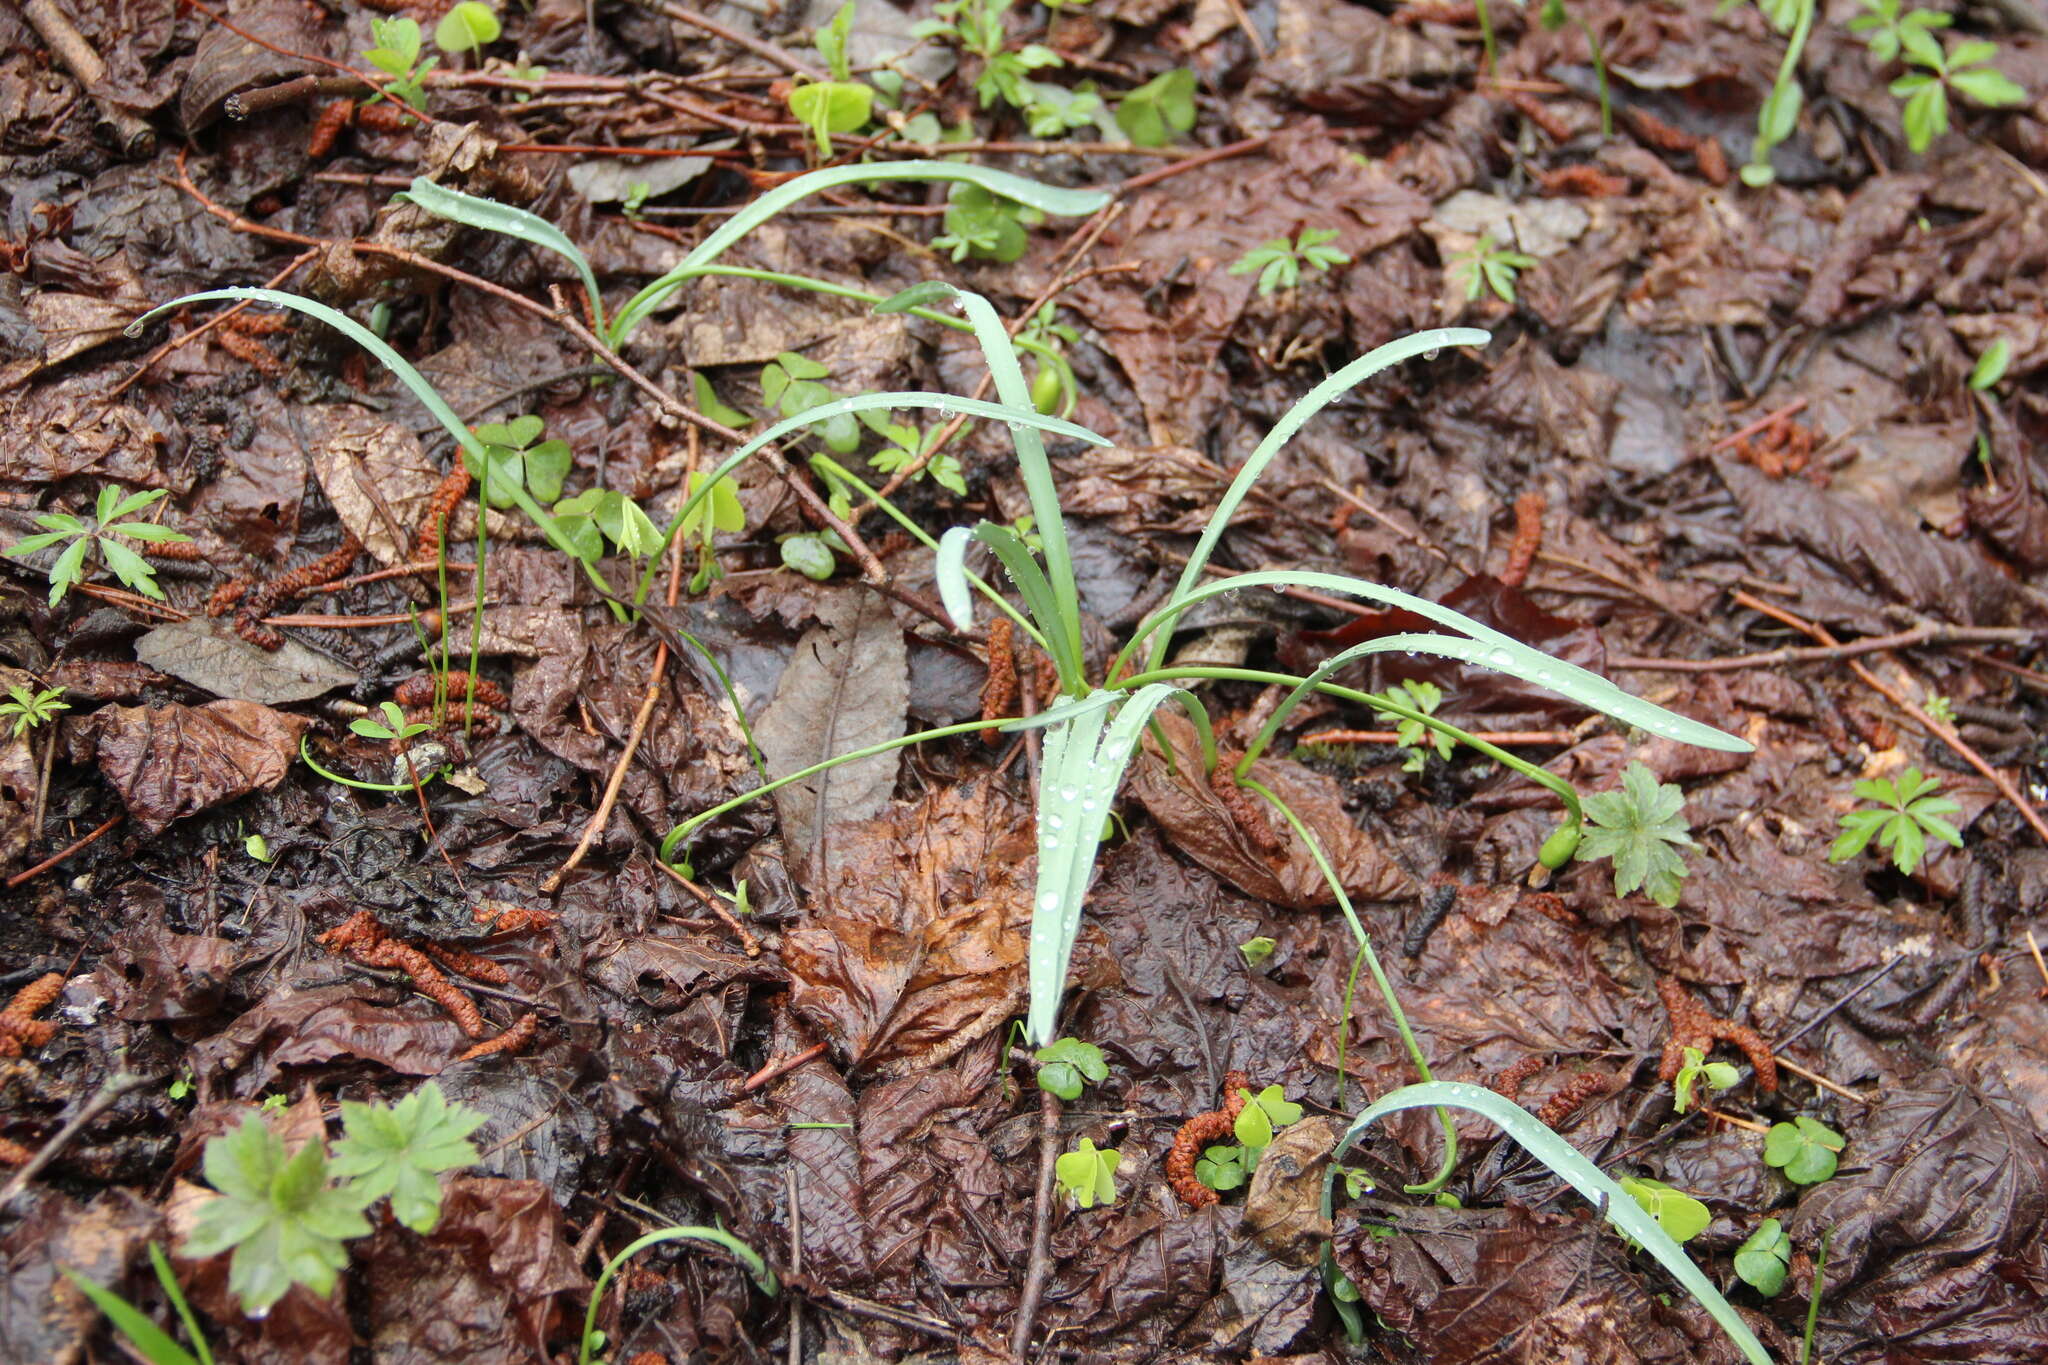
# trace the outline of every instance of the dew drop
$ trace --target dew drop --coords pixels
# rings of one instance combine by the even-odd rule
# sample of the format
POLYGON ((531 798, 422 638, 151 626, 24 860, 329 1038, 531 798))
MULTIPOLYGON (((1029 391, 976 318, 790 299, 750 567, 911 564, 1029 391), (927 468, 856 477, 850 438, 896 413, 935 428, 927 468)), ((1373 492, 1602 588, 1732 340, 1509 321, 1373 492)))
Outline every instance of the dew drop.
POLYGON ((1060 793, 1061 799, 1065 802, 1071 803, 1079 799, 1080 795, 1079 788, 1069 786, 1062 789, 1060 793))
POLYGON ((1056 893, 1048 892, 1039 896, 1038 905, 1041 911, 1051 912, 1057 909, 1059 905, 1059 898, 1056 893))
POLYGON ((1092 813, 1099 809, 1099 802, 1092 798, 1081 801, 1081 810, 1085 813, 1092 813))
POLYGON ((1047 817, 1045 823, 1048 829, 1056 831, 1064 827, 1064 819, 1060 816, 1055 814, 1047 817))
POLYGON ((1426 361, 1435 361, 1439 356, 1440 352, 1438 348, 1431 348, 1424 352, 1422 358, 1426 361))
POLYGON ((1495 667, 1502 668, 1508 667, 1512 661, 1511 655, 1506 649, 1496 647, 1487 654, 1487 662, 1495 667))

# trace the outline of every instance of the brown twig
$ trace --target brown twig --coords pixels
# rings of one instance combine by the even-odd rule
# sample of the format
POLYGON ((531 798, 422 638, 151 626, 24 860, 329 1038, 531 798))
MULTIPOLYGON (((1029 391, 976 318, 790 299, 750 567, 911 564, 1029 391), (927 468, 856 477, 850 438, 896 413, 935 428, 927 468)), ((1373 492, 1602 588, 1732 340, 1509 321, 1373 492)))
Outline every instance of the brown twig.
POLYGON ((58 865, 89 845, 120 823, 126 817, 117 814, 72 844, 32 867, 8 878, 5 885, 10 890, 15 888, 58 865))
POLYGON ((1812 647, 1787 647, 1756 654, 1701 660, 1619 657, 1608 659, 1610 667, 1656 671, 1698 673, 1747 670, 1805 663, 1844 660, 1868 654, 1932 644, 1966 643, 2028 645, 2041 641, 2042 632, 2016 627, 1974 627, 1925 622, 1908 630, 1847 643, 1812 647))
POLYGON ((1716 1041, 1727 1041, 1742 1050, 1755 1070, 1758 1087, 1766 1092, 1777 1089, 1777 1065, 1771 1047, 1753 1027, 1715 1017, 1673 977, 1658 977, 1657 989, 1670 1021, 1669 1036, 1660 1060, 1658 1074, 1660 1081, 1672 1082, 1684 1065, 1684 1052, 1688 1047, 1709 1053, 1716 1041))
MULTIPOLYGON (((1848 665, 1863 682, 1910 716, 1988 780, 2013 807, 2044 844, 2048 844, 2048 823, 2009 779, 1984 760, 1952 727, 1936 720, 1917 704, 1884 682, 1861 663, 1851 658, 1848 665)), ((1840 642, 1821 626, 1738 589, 1733 595, 1735 601, 1811 636, 1829 647, 1839 647, 1840 642)))
POLYGON ((827 73, 797 58, 783 48, 733 29, 670 0, 630 0, 636 6, 699 29, 767 60, 785 69, 818 81, 829 80, 827 73))
POLYGON ((1059 1101, 1050 1091, 1040 1091, 1039 1160, 1033 1207, 1033 1236, 1010 1344, 1013 1357, 1020 1362, 1026 1358, 1037 1314, 1051 1271, 1051 1230, 1055 1176, 1059 1142, 1059 1101))
POLYGON ((105 122, 114 130, 120 151, 127 156, 147 157, 155 150, 156 134, 147 122, 101 93, 108 74, 108 68, 88 39, 73 24, 53 0, 22 0, 21 12, 59 61, 71 72, 100 111, 105 122))
POLYGON ((156 1077, 120 1070, 108 1078, 39 1149, 33 1158, 18 1170, 0 1194, 0 1211, 4 1211, 25 1189, 30 1181, 59 1154, 94 1119, 131 1091, 154 1082, 156 1077))
POLYGON ((761 949, 758 941, 751 931, 727 909, 718 897, 689 879, 667 862, 657 859, 655 863, 675 881, 689 891, 708 909, 731 929, 741 942, 744 951, 751 957, 760 955, 761 949))
POLYGON ((1808 406, 1808 397, 1801 396, 1720 439, 1706 448, 1706 453, 1714 453, 1737 446, 1740 442, 1757 435, 1779 422, 1798 414, 1808 406))
POLYGON ((820 1042, 791 1055, 770 1061, 746 1079, 740 1088, 743 1093, 752 1093, 800 1066, 823 1055, 827 1051, 828 1043, 820 1042))

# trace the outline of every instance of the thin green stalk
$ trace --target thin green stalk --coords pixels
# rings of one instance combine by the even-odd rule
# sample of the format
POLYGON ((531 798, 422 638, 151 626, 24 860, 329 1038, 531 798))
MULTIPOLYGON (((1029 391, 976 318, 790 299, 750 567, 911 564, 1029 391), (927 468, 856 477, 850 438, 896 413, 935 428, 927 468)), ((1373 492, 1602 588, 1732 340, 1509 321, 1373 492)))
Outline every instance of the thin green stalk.
POLYGON ((307 746, 306 737, 302 735, 301 746, 301 759, 320 776, 335 783, 357 789, 390 793, 402 792, 415 790, 412 784, 388 784, 374 783, 345 777, 326 769, 313 759, 307 746))
POLYGON ((1798 1365, 1808 1365, 1812 1358, 1812 1350, 1817 1328, 1818 1316, 1824 1288, 1824 1275, 1829 1245, 1833 1229, 1823 1232, 1814 1267, 1812 1288, 1810 1293, 1798 1365))
POLYGON ((1339 1023, 1337 1054, 1336 1106, 1341 1110, 1345 1107, 1346 1084, 1348 1076, 1346 1060, 1349 1026, 1355 1008, 1355 989, 1364 958, 1364 946, 1362 943, 1354 956, 1343 997, 1342 1013, 1339 1023))
MULTIPOLYGON (((1317 689, 1321 693, 1390 713, 1436 728, 1555 793, 1566 806, 1568 824, 1578 825, 1583 818, 1577 793, 1566 780, 1453 726, 1387 698, 1324 681, 1317 689)), ((1202 666, 1157 669, 1117 682, 1118 688, 1131 688, 1152 682, 1197 678, 1292 686, 1301 680, 1293 675, 1245 669, 1202 666)))
POLYGON ((722 1248, 738 1259, 763 1293, 772 1296, 778 1293, 778 1280, 762 1257, 744 1242, 723 1229, 699 1226, 674 1226, 648 1233, 635 1240, 606 1263, 591 1293, 579 1346, 578 1365, 590 1365, 596 1344, 596 1317, 606 1292, 617 1271, 632 1257, 648 1247, 681 1239, 701 1240, 722 1248))
MULTIPOLYGON (((471 737, 477 706, 475 692, 481 654, 482 627, 484 618, 488 514, 493 473, 491 461, 485 459, 479 479, 477 507, 477 534, 473 575, 474 596, 463 732, 466 741, 471 737)), ((445 623, 447 596, 444 566, 442 588, 443 619, 445 623)), ((440 555, 445 567, 445 523, 440 537, 441 549, 440 555)), ((444 642, 448 636, 444 628, 444 642)))
MULTIPOLYGON (((1258 794, 1279 812, 1308 849, 1322 876, 1332 891, 1358 943, 1359 950, 1378 987, 1414 1067, 1425 1084, 1435 1080, 1391 984, 1380 963, 1367 933, 1318 839, 1289 806, 1263 784, 1249 777, 1241 777, 1238 784, 1258 794)), ((1410 1194, 1433 1194, 1447 1184, 1457 1163, 1458 1151, 1455 1127, 1447 1109, 1439 1107, 1437 1112, 1443 1128, 1445 1147, 1440 1169, 1428 1182, 1403 1187, 1410 1194)), ((1347 990, 1347 1012, 1340 1029, 1348 1031, 1350 1020, 1347 990)))
POLYGON ((909 391, 851 396, 824 404, 772 426, 737 449, 676 506, 631 600, 635 608, 644 603, 652 590, 655 572, 687 515, 710 496, 717 483, 762 449, 793 433, 801 432, 837 414, 905 408, 938 410, 943 416, 954 412, 1046 430, 1095 445, 1109 446, 1109 441, 1075 424, 1038 414, 1027 405, 1022 409, 945 394, 909 391))
MULTIPOLYGON (((907 533, 933 551, 938 551, 939 542, 875 489, 829 456, 820 454, 810 457, 810 464, 829 479, 837 479, 849 485, 868 499, 870 505, 882 511, 907 533)), ((1014 607, 990 584, 975 574, 966 573, 967 581, 995 607, 1003 612, 1036 643, 1050 655, 1052 651, 1046 639, 1027 614, 1014 607)))
POLYGON ((1481 31, 1484 54, 1485 71, 1488 76, 1495 74, 1497 67, 1496 37, 1486 0, 1474 0, 1475 15, 1481 31))
POLYGON ((726 813, 785 787, 841 765, 923 742, 981 730, 1005 722, 980 719, 919 732, 841 754, 778 778, 690 817, 672 829, 663 840, 658 854, 664 862, 676 861, 676 852, 697 830, 726 813))

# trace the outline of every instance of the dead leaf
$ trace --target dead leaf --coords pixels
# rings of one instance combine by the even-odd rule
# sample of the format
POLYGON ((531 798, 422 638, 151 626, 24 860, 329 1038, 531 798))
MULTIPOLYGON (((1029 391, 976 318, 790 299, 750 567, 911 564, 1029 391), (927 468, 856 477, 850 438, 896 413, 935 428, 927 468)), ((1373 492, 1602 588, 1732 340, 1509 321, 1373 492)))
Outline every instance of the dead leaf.
MULTIPOLYGON (((908 658, 901 631, 881 595, 862 589, 829 597, 821 603, 819 624, 804 634, 754 732, 771 777, 782 777, 849 751, 901 737, 908 704, 908 658)), ((841 766, 776 792, 777 811, 794 866, 806 863, 820 841, 845 824, 874 816, 887 805, 894 788, 900 755, 893 751, 841 766)))
POLYGON ((213 620, 196 617, 157 627, 136 641, 135 654, 143 663, 217 696, 268 705, 305 701, 359 681, 357 672, 291 638, 273 654, 248 643, 213 620))
POLYGON ((300 408, 297 418, 303 426, 316 477, 343 524, 383 566, 390 567, 410 562, 416 533, 444 471, 426 453, 409 428, 374 413, 337 405, 300 408))
POLYGON ((67 729, 73 762, 92 756, 139 826, 149 833, 159 833, 175 820, 256 790, 274 788, 289 771, 308 720, 244 700, 222 700, 196 708, 179 705, 104 708, 67 729))
MULTIPOLYGON (((1271 863, 1256 849, 1203 777, 1199 750, 1191 724, 1177 716, 1163 713, 1159 719, 1175 748, 1175 768, 1170 772, 1150 739, 1132 770, 1130 789, 1180 851, 1228 882, 1255 897, 1298 910, 1332 903, 1332 893, 1304 844, 1289 833, 1283 820, 1253 796, 1288 844, 1283 858, 1271 863)), ((1277 794, 1316 835, 1349 895, 1366 900, 1385 900, 1416 893, 1412 880, 1361 832, 1344 809, 1336 782, 1290 761, 1262 759, 1253 765, 1253 775, 1277 794)))
POLYGON ((1035 856, 1034 828, 1026 807, 995 780, 934 789, 922 802, 898 806, 879 818, 834 829, 813 911, 784 941, 781 956, 791 976, 793 1007, 854 1066, 885 1076, 934 1067, 1009 1017, 1021 1000, 1035 856))
POLYGON ((1309 1265, 1317 1261, 1332 1232, 1331 1220, 1321 1213, 1324 1169, 1337 1138, 1334 1125, 1324 1117, 1312 1116, 1286 1127, 1260 1155, 1249 1186, 1242 1215, 1241 1229, 1274 1257, 1294 1265, 1309 1265))

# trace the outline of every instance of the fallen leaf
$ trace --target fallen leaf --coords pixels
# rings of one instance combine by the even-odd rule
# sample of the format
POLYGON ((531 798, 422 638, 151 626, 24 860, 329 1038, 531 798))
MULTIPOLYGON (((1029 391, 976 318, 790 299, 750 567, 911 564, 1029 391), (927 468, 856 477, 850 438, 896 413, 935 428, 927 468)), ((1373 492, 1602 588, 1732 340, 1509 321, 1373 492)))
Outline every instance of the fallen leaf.
POLYGON ((150 834, 159 833, 176 820, 250 792, 275 787, 290 769, 308 720, 248 701, 224 699, 195 708, 173 703, 156 707, 106 707, 67 729, 74 762, 92 756, 138 825, 150 834))
MULTIPOLYGON (((771 776, 779 778, 846 752, 901 737, 908 704, 908 661, 902 633, 879 594, 860 589, 826 598, 821 604, 819 624, 804 634, 754 732, 771 776)), ((873 817, 887 805, 895 785, 900 754, 891 751, 836 768, 779 790, 774 798, 793 866, 805 864, 823 839, 848 823, 873 817)))
POLYGON ((359 680, 357 672, 290 637, 275 654, 257 648, 213 620, 196 617, 156 627, 135 642, 136 655, 144 664, 221 697, 271 705, 311 700, 341 686, 351 686, 359 680))

